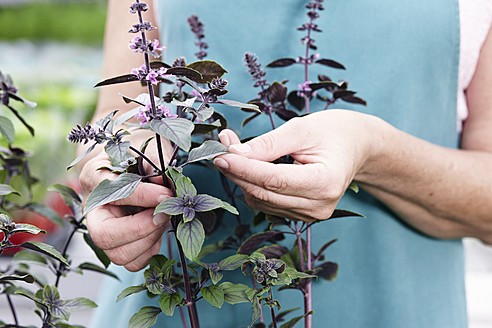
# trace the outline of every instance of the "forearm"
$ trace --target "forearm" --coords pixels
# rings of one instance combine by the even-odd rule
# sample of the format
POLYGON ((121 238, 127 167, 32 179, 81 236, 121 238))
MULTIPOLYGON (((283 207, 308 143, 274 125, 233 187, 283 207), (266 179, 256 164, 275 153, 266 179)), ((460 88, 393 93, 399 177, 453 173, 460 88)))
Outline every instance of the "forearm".
POLYGON ((355 176, 355 180, 366 190, 384 203, 412 226, 430 235, 441 238, 456 238, 466 236, 473 236, 492 244, 492 180, 489 175, 492 168, 492 154, 485 151, 473 151, 444 148, 419 139, 398 130, 379 120, 375 151, 367 160, 355 176))

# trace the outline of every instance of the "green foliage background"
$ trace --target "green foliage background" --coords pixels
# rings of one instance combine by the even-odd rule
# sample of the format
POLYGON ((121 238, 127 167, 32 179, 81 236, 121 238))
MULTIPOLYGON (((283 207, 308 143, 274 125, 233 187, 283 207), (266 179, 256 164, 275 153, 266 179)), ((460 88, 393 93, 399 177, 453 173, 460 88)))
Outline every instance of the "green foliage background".
MULTIPOLYGON (((0 71, 11 74, 20 95, 39 104, 33 111, 17 103, 15 106, 36 131, 36 136, 32 137, 25 128, 12 117, 16 130, 16 145, 32 152, 31 170, 41 181, 34 189, 34 199, 39 202, 45 197, 47 185, 54 183, 63 183, 75 176, 75 170, 67 173, 66 167, 74 157, 76 146, 66 141, 66 135, 75 124, 84 124, 91 117, 96 105, 97 90, 91 87, 98 81, 88 81, 86 85, 69 81, 57 81, 57 71, 47 78, 36 73, 37 67, 33 67, 32 75, 28 78, 16 76, 13 68, 6 67, 0 61, 0 71)), ((104 30, 107 0, 66 1, 41 1, 37 0, 4 5, 0 2, 0 43, 11 45, 26 43, 32 44, 35 50, 47 44, 61 44, 65 46, 86 47, 96 50, 101 49, 104 30)), ((1 114, 9 116, 6 109, 0 108, 1 114)), ((79 58, 68 58, 76 63, 79 58)), ((62 62, 58 68, 63 71, 64 67, 62 62)), ((7 144, 0 140, 0 147, 7 144)))

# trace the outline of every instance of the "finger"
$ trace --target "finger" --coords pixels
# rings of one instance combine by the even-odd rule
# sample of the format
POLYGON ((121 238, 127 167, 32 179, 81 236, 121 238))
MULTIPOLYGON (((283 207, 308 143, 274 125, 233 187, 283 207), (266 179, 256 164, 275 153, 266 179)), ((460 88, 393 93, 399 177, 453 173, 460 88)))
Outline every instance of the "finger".
POLYGON ((228 147, 231 145, 235 144, 239 144, 241 143, 239 138, 236 133, 235 134, 232 130, 226 129, 225 129, 221 131, 218 136, 221 143, 228 147))
POLYGON ((109 258, 114 263, 118 265, 126 265, 136 260, 144 254, 150 249, 159 241, 159 245, 162 238, 162 234, 165 232, 165 228, 161 227, 149 235, 144 238, 112 249, 108 249, 104 251, 109 258))
POLYGON ((303 129, 297 129, 298 124, 296 119, 292 119, 276 129, 255 138, 243 144, 232 144, 229 148, 230 152, 242 155, 254 159, 270 162, 283 156, 294 153, 298 151, 312 147, 309 137, 305 137, 306 131, 303 129))
POLYGON ((340 191, 345 189, 340 186, 340 182, 335 181, 338 177, 330 177, 328 171, 323 163, 317 163, 301 165, 281 164, 274 164, 253 159, 249 159, 233 154, 225 154, 215 159, 214 164, 226 175, 232 179, 237 180, 242 180, 273 193, 312 199, 323 199, 337 197, 340 191))
POLYGON ((124 265, 124 267, 128 270, 133 272, 138 271, 142 269, 147 266, 152 256, 153 256, 159 253, 161 244, 161 240, 157 241, 152 247, 136 259, 133 261, 129 263, 124 265))
POLYGON ((328 218, 334 208, 336 200, 327 200, 309 199, 301 197, 284 195, 275 193, 243 180, 237 179, 231 176, 231 180, 239 186, 243 191, 245 199, 249 206, 257 209, 269 214, 273 214, 291 219, 301 220, 310 222, 316 220, 320 220, 328 218))
POLYGON ((170 189, 158 184, 152 183, 141 182, 134 191, 129 197, 112 202, 112 204, 117 205, 139 206, 140 207, 151 208, 155 207, 160 203, 169 197, 172 197, 173 195, 170 189))
POLYGON ((166 222, 161 222, 161 225, 156 225, 153 220, 153 209, 147 209, 132 215, 121 216, 122 209, 120 207, 111 205, 105 205, 95 209, 87 215, 87 226, 94 243, 100 248, 104 250, 111 249, 127 244, 146 237, 163 226, 166 226, 166 222))

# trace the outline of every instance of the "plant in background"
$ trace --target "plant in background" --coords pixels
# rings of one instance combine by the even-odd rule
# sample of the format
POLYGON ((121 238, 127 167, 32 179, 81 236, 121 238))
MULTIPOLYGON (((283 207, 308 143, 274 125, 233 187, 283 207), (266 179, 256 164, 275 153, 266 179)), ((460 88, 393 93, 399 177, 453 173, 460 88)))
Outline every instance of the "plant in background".
MULTIPOLYGON (((0 238, 0 254, 13 250, 17 250, 10 263, 4 268, 0 268, 0 295, 6 298, 12 314, 13 324, 0 321, 1 326, 14 327, 22 327, 21 320, 17 314, 14 300, 14 296, 21 296, 32 300, 36 306, 35 313, 40 317, 43 327, 72 327, 68 324, 71 310, 82 307, 96 307, 95 303, 87 298, 62 299, 58 290, 60 279, 71 272, 81 273, 86 270, 95 271, 115 276, 104 268, 109 265, 109 259, 95 247, 88 234, 84 222, 81 197, 71 188, 59 184, 51 186, 49 190, 59 192, 72 212, 63 219, 56 212, 46 205, 32 202, 31 186, 39 180, 31 175, 29 167, 29 152, 14 146, 15 136, 14 126, 9 118, 5 116, 0 116, 0 132, 7 146, 0 149, 0 155, 1 167, 0 172, 3 182, 0 186, 0 238), (12 212, 20 209, 36 212, 62 226, 69 224, 71 228, 67 239, 61 252, 51 245, 42 242, 28 241, 16 243, 14 236, 25 234, 35 235, 46 232, 34 225, 16 222, 12 217, 12 212), (67 251, 71 241, 76 232, 81 232, 86 240, 94 249, 103 262, 105 267, 90 263, 83 263, 73 268, 67 251), (37 264, 46 268, 53 274, 54 280, 51 284, 38 269, 31 268, 31 264, 37 264), (20 192, 15 189, 23 190, 22 198, 20 192), (34 285, 28 289, 29 284, 34 285)), ((33 108, 35 104, 19 96, 10 76, 0 73, 0 96, 2 103, 28 130, 34 137, 34 130, 13 106, 12 102, 19 102, 33 108)))
MULTIPOLYGON (((268 82, 256 56, 251 53, 245 54, 245 61, 259 91, 257 97, 247 103, 226 99, 228 82, 222 78, 226 71, 219 63, 206 59, 208 46, 205 40, 204 26, 197 16, 190 16, 188 22, 196 40, 198 61, 187 63, 186 58, 178 58, 171 64, 156 60, 163 49, 157 40, 147 40, 146 32, 155 28, 143 19, 142 12, 148 10, 148 5, 137 0, 130 6, 130 14, 137 14, 138 20, 129 30, 134 36, 129 45, 130 49, 144 56, 144 65, 132 69, 129 74, 108 78, 95 86, 102 86, 123 83, 138 82, 146 86, 148 92, 135 98, 123 97, 124 102, 136 104, 136 108, 118 116, 116 110, 92 125, 78 126, 69 134, 69 141, 89 143, 87 150, 72 162, 71 167, 78 163, 99 144, 103 144, 111 163, 106 169, 119 174, 115 180, 104 180, 87 196, 84 215, 99 206, 130 196, 139 184, 159 175, 165 185, 175 194, 157 206, 154 213, 165 213, 172 219, 168 235, 169 254, 153 256, 144 274, 144 284, 125 288, 118 297, 117 301, 136 293, 145 292, 159 298, 159 306, 144 306, 130 319, 130 327, 148 327, 154 325, 161 313, 172 317, 177 307, 184 327, 200 327, 196 303, 203 300, 220 309, 223 304, 252 303, 251 326, 266 327, 262 308, 265 304, 270 310, 271 326, 276 327, 293 309, 278 313, 274 312, 281 307, 275 296, 276 289, 299 289, 305 301, 304 313, 285 322, 281 327, 292 327, 304 318, 305 327, 311 327, 311 280, 317 277, 334 279, 338 265, 325 259, 324 252, 335 240, 328 241, 315 255, 311 248, 311 226, 319 222, 297 222, 259 212, 250 222, 242 222, 235 207, 238 196, 236 186, 232 186, 222 176, 222 185, 228 196, 228 202, 199 192, 183 169, 188 165, 200 164, 226 152, 227 148, 215 140, 217 131, 227 126, 227 121, 213 106, 218 104, 231 106, 254 114, 243 122, 244 126, 265 112, 275 129, 273 113, 285 120, 310 112, 310 102, 316 98, 324 110, 338 100, 364 104, 348 87, 347 82, 334 82, 327 75, 318 74, 318 82, 309 81, 309 68, 314 64, 341 69, 341 64, 312 53, 317 48, 311 33, 320 31, 315 22, 323 8, 322 0, 307 3, 308 22, 298 29, 307 33, 302 39, 305 49, 304 56, 274 60, 268 67, 287 67, 295 64, 304 66, 304 76, 298 88, 289 93, 286 82, 268 82), (214 230, 217 221, 226 211, 236 217, 237 225, 230 235, 216 243, 205 244, 206 234, 214 230), (224 272, 239 269, 251 280, 251 287, 245 284, 227 281, 224 272), (129 136, 137 129, 150 130, 154 136, 140 145, 132 145, 129 136), (221 257, 218 261, 205 261, 207 255, 232 250, 235 254, 221 257), (155 95, 154 88, 162 83, 173 86, 160 98, 155 95), (145 153, 151 141, 155 142, 157 158, 149 158, 145 153), (290 249, 280 242, 289 236, 293 236, 293 245, 290 249), (163 154, 170 146, 172 155, 166 162, 163 154), (153 168, 151 173, 144 170, 144 163, 153 168), (188 320, 184 316, 183 308, 187 308, 188 320)), ((336 210, 330 218, 361 215, 343 210, 336 210)), ((289 158, 279 160, 290 162, 289 158)))

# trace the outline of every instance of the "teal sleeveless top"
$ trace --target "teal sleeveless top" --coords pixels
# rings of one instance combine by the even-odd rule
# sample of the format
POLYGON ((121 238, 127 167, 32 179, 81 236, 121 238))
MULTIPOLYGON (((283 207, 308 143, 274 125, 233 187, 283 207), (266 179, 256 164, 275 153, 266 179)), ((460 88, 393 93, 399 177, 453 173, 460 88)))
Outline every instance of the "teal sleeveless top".
MULTIPOLYGON (((456 129, 456 104, 459 49, 459 17, 457 0, 423 0, 405 1, 383 0, 331 0, 325 2, 325 9, 317 22, 324 33, 314 33, 321 56, 339 61, 345 65, 346 71, 337 71, 320 66, 310 71, 329 75, 333 80, 345 79, 350 82, 350 87, 368 102, 367 108, 340 102, 336 107, 357 110, 378 116, 400 129, 418 137, 446 147, 457 147, 459 138, 456 129)), ((357 194, 348 192, 338 207, 365 214, 365 219, 341 219, 318 224, 313 230, 314 250, 335 237, 339 240, 325 252, 328 259, 340 265, 338 276, 333 282, 319 281, 313 285, 314 327, 359 328, 462 328, 467 326, 464 286, 464 260, 461 240, 438 240, 427 236, 406 225, 379 201, 363 191, 357 194)), ((165 57, 168 62, 181 55, 190 62, 195 60, 193 55, 197 50, 186 19, 196 13, 204 24, 209 58, 220 62, 228 71, 225 77, 229 82, 228 99, 247 101, 257 95, 242 60, 245 52, 254 52, 264 64, 281 57, 295 57, 304 53, 300 40, 304 33, 295 29, 306 21, 305 0, 206 0, 159 0, 163 42, 167 47, 165 57)), ((142 273, 130 273, 120 268, 113 268, 120 277, 122 282, 111 279, 105 281, 93 327, 126 327, 130 316, 143 306, 156 303, 142 294, 131 296, 115 305, 116 296, 124 287, 142 283, 142 273)), ((251 317, 250 304, 230 306, 226 304, 219 310, 201 301, 198 306, 201 328, 247 327, 251 317)), ((270 130, 268 119, 260 118, 244 128, 240 127, 245 114, 235 109, 220 108, 229 120, 229 124, 245 138, 270 130)), ((200 191, 220 195, 220 190, 213 190, 219 174, 212 170, 194 168, 191 174, 200 191)), ((298 291, 283 291, 275 293, 284 310, 302 306, 302 297, 298 291)), ((267 70, 268 80, 285 79, 300 81, 303 73, 297 68, 267 70)), ((157 327, 181 327, 179 315, 169 318, 161 314, 157 327)), ((222 230, 228 232, 226 221, 222 230)), ((242 213, 249 214, 247 209, 240 209, 242 213)))

